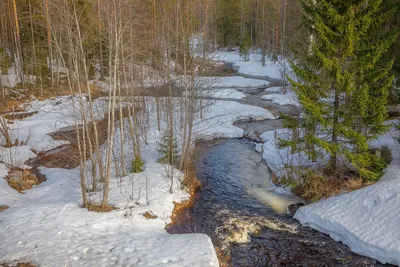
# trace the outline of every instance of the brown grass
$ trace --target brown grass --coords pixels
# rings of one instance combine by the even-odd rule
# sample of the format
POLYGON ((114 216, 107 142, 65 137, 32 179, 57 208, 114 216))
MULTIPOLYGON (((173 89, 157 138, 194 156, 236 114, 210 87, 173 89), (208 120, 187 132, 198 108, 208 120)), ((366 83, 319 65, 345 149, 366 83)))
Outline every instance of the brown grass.
MULTIPOLYGON (((28 112, 13 114, 14 113, 5 114, 4 117, 5 118, 8 120, 24 119, 28 117, 32 116, 38 113, 39 112, 35 111, 33 112, 28 112)), ((12 124, 15 122, 11 121, 7 121, 8 124, 12 124)))
POLYGON ((217 247, 215 248, 216 252, 219 262, 219 266, 222 267, 228 267, 230 266, 229 262, 230 264, 231 259, 230 255, 229 255, 219 248, 217 247))
POLYGON ((9 206, 7 205, 0 205, 0 212, 1 212, 9 208, 9 206))
POLYGON ((186 216, 181 216, 184 210, 185 210, 193 206, 194 204, 194 199, 192 196, 188 201, 184 201, 180 203, 174 202, 174 209, 171 218, 172 222, 167 227, 167 228, 172 225, 172 224, 177 223, 183 220, 185 220, 186 216))
POLYGON ((37 267, 34 265, 29 263, 23 262, 19 262, 21 263, 17 263, 16 266, 14 262, 12 265, 10 265, 5 263, 1 264, 0 262, 0 267, 9 267, 13 266, 18 267, 37 267))
POLYGON ((179 203, 174 202, 174 209, 171 217, 172 223, 167 226, 167 228, 171 227, 175 224, 177 225, 181 225, 185 222, 189 221, 192 219, 187 216, 188 215, 185 211, 194 205, 195 201, 195 195, 197 191, 201 188, 202 184, 197 178, 195 172, 195 168, 193 159, 195 154, 193 154, 190 161, 185 174, 185 178, 183 184, 188 190, 191 196, 189 200, 179 203))
POLYGON ((22 99, 20 100, 8 99, 4 101, 1 101, 0 104, 0 114, 3 114, 8 113, 13 111, 18 112, 23 111, 23 109, 19 108, 20 105, 25 103, 28 100, 22 99))
POLYGON ((89 204, 87 207, 88 210, 91 211, 99 213, 103 213, 108 212, 115 210, 119 209, 118 208, 111 205, 104 206, 95 204, 89 204))
POLYGON ((192 195, 193 196, 202 186, 201 182, 197 179, 196 174, 195 167, 193 161, 193 159, 189 164, 189 165, 185 173, 185 176, 183 184, 188 190, 191 196, 192 195))
POLYGON ((299 184, 294 188, 293 192, 303 197, 306 201, 311 202, 315 202, 321 199, 326 198, 340 194, 346 192, 353 191, 357 189, 361 188, 365 185, 362 178, 357 177, 353 177, 349 179, 327 177, 320 174, 314 173, 309 173, 303 177, 303 182, 299 184))
POLYGON ((10 181, 8 177, 5 178, 7 181, 10 187, 11 187, 21 193, 25 190, 32 188, 35 184, 36 185, 40 184, 40 182, 36 176, 36 175, 31 172, 30 170, 26 169, 25 169, 21 171, 23 172, 21 181, 15 182, 17 181, 10 181))
POLYGON ((142 215, 147 219, 155 219, 159 217, 155 215, 150 211, 148 211, 143 214, 142 215))

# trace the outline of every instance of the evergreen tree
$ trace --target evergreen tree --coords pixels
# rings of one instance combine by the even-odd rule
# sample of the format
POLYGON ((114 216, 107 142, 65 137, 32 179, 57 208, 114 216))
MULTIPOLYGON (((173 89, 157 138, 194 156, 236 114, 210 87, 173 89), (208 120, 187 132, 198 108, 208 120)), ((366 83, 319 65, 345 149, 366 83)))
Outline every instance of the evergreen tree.
POLYGON ((246 61, 248 61, 249 60, 250 50, 251 43, 250 36, 247 34, 246 33, 242 41, 241 39, 239 50, 239 53, 242 58, 246 61))
POLYGON ((158 147, 157 149, 160 156, 160 162, 169 164, 174 166, 178 165, 180 161, 179 154, 178 143, 176 137, 171 137, 170 131, 166 130, 165 130, 161 138, 160 142, 158 142, 158 147))
POLYGON ((221 39, 221 42, 225 48, 227 45, 237 45, 239 40, 241 20, 240 15, 240 1, 236 0, 220 0, 216 2, 217 6, 216 22, 217 26, 217 30, 221 39))
MULTIPOLYGON (((397 39, 392 45, 390 51, 390 56, 394 57, 395 60, 393 68, 393 72, 395 75, 395 86, 394 95, 398 97, 397 98, 398 103, 400 103, 400 34, 397 39)), ((400 29, 400 1, 396 0, 385 0, 383 3, 386 8, 386 9, 390 9, 394 7, 395 6, 397 6, 397 11, 395 15, 394 15, 388 26, 389 30, 393 30, 400 29)))
POLYGON ((382 0, 302 0, 304 22, 310 33, 310 43, 307 51, 298 51, 296 60, 292 62, 292 67, 296 75, 297 80, 289 79, 304 109, 305 147, 306 152, 314 159, 318 157, 315 147, 320 147, 330 155, 330 170, 337 175, 339 168, 338 164, 342 158, 348 161, 365 177, 375 177, 374 172, 370 170, 373 157, 368 151, 370 141, 383 133, 387 130, 384 124, 387 114, 386 106, 393 79, 389 74, 393 64, 393 60, 386 61, 384 56, 397 37, 397 32, 393 31, 382 32, 381 29, 395 13, 395 7, 382 12, 382 0), (329 95, 333 95, 333 101, 324 101, 329 95))

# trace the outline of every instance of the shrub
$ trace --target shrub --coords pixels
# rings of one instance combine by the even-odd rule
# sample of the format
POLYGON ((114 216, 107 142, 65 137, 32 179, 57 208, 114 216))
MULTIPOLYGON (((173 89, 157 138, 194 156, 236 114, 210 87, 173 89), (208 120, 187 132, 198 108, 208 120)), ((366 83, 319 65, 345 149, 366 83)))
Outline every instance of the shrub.
POLYGON ((178 152, 178 144, 176 138, 170 136, 170 133, 167 129, 163 134, 161 139, 159 143, 158 141, 158 146, 157 150, 160 156, 160 157, 159 161, 162 163, 166 163, 171 165, 178 166, 180 162, 180 158, 178 152))
POLYGON ((131 173, 139 173, 143 171, 144 169, 144 162, 141 157, 142 156, 137 156, 137 158, 136 156, 132 162, 131 169, 131 173))
POLYGON ((369 167, 369 170, 377 175, 370 177, 364 177, 364 180, 369 182, 373 182, 379 180, 379 179, 383 174, 384 169, 389 165, 392 160, 392 155, 390 149, 387 147, 381 147, 383 148, 379 148, 380 153, 380 157, 376 155, 376 151, 378 151, 378 149, 369 149, 371 164, 369 167))
POLYGON ((12 61, 10 57, 7 54, 1 47, 0 49, 0 67, 3 74, 7 74, 8 70, 12 67, 12 61))
POLYGON ((239 49, 239 53, 242 58, 246 61, 250 60, 249 59, 250 49, 251 43, 250 38, 247 33, 241 42, 239 49))

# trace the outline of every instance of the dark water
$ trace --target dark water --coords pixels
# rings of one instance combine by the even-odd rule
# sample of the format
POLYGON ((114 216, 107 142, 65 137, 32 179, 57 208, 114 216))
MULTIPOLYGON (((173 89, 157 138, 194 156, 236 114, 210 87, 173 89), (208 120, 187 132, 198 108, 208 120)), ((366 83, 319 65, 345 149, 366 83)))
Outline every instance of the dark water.
POLYGON ((344 245, 331 239, 323 234, 301 226, 293 219, 291 214, 285 212, 285 207, 293 203, 298 202, 298 198, 277 193, 274 186, 270 181, 268 168, 254 148, 251 142, 241 139, 231 139, 209 142, 200 144, 201 150, 196 169, 197 177, 204 185, 194 198, 194 205, 180 212, 173 225, 167 231, 171 233, 204 233, 211 237, 215 246, 220 252, 221 263, 230 266, 375 266, 382 266, 369 258, 354 254, 344 245))

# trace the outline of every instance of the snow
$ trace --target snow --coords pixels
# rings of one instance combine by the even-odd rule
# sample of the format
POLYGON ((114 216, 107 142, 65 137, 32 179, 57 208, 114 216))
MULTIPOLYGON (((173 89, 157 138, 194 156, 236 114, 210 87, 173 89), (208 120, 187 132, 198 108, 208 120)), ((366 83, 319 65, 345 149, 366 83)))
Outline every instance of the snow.
MULTIPOLYGON (((241 76, 229 76, 225 77, 197 77, 194 82, 196 88, 232 88, 230 89, 238 88, 248 88, 252 89, 257 88, 262 88, 268 86, 270 82, 263 80, 246 78, 241 76)), ((181 75, 176 78, 176 84, 183 87, 188 79, 192 78, 181 75)))
MULTIPOLYGON (((6 204, 11 206, 23 196, 23 195, 19 193, 15 190, 10 187, 5 179, 3 179, 8 173, 8 169, 4 164, 0 163, 0 197, 1 195, 0 201, 0 205, 4 205, 6 204)), ((2 218, 1 214, 0 213, 0 218, 2 218)))
MULTIPOLYGON (((131 64, 127 64, 128 66, 127 73, 135 73, 135 77, 134 81, 128 80, 130 81, 123 81, 122 87, 126 87, 149 88, 160 87, 168 84, 168 79, 162 75, 159 71, 156 70, 151 67, 144 65, 131 64)), ((103 91, 108 92, 110 88, 110 84, 106 76, 106 81, 99 80, 100 76, 99 70, 95 76, 95 80, 90 81, 90 83, 99 86, 103 91)))
POLYGON ((242 99, 246 97, 246 94, 243 93, 233 89, 217 89, 213 90, 205 91, 204 94, 201 94, 205 97, 208 97, 224 99, 242 99))
POLYGON ((373 185, 345 194, 334 197, 306 206, 302 207, 296 212, 295 217, 304 225, 327 234, 336 240, 347 244, 354 252, 374 258, 383 263, 390 263, 400 265, 400 151, 397 141, 392 138, 398 134, 393 128, 391 132, 381 137, 372 144, 377 146, 386 145, 392 150, 393 161, 386 170, 380 181, 373 185))
MULTIPOLYGON (((210 238, 203 234, 169 235, 164 230, 165 225, 171 222, 171 217, 174 205, 188 199, 189 195, 181 186, 183 174, 174 169, 173 192, 169 191, 172 179, 166 174, 172 167, 156 163, 153 157, 145 157, 146 163, 144 172, 120 178, 115 177, 115 170, 112 170, 110 190, 110 203, 120 209, 107 213, 90 212, 80 207, 81 199, 78 170, 54 169, 41 168, 41 172, 46 175, 47 181, 38 186, 19 194, 8 186, 4 179, 0 179, 1 205, 7 204, 11 207, 1 214, 0 233, 2 240, 0 244, 0 262, 24 261, 45 266, 122 266, 218 266, 218 261, 210 238), (146 212, 150 212, 158 217, 149 221, 142 215, 146 212)), ((149 145, 143 145, 144 154, 151 154, 156 148, 152 139, 149 145)), ((0 165, 0 178, 7 174, 7 167, 0 165)), ((90 193, 90 199, 95 200, 99 198, 101 193, 90 193)), ((132 151, 126 150, 126 155, 132 155, 132 151)), ((119 138, 118 130, 115 139, 119 138)), ((53 107, 57 111, 57 104, 53 107)))
POLYGON ((260 136, 264 144, 258 144, 256 147, 256 151, 262 153, 262 157, 267 163, 273 172, 277 177, 282 177, 287 176, 290 170, 289 165, 294 167, 299 166, 305 167, 314 165, 320 163, 315 163, 311 161, 304 151, 293 153, 291 151, 291 147, 287 146, 281 147, 279 145, 279 139, 286 140, 290 140, 291 136, 291 130, 287 129, 278 129, 274 130, 265 132, 260 136))
POLYGON ((17 71, 15 66, 13 66, 7 71, 7 75, 0 75, 0 82, 3 86, 11 88, 15 87, 17 84, 21 82, 21 78, 18 74, 17 76, 17 71))
POLYGON ((214 78, 215 82, 216 83, 211 86, 213 88, 258 88, 267 86, 270 83, 262 80, 245 78, 240 76, 231 76, 227 77, 218 77, 214 78))
MULTIPOLYGON (((180 179, 175 179, 174 193, 169 193, 169 182, 165 177, 165 167, 160 164, 154 163, 147 166, 146 170, 140 174, 132 174, 121 179, 122 186, 118 186, 118 179, 111 179, 111 202, 120 209, 107 213, 100 213, 90 212, 80 207, 80 196, 79 177, 77 169, 72 170, 43 168, 42 172, 46 175, 47 181, 40 186, 27 191, 22 195, 17 203, 11 201, 11 207, 1 214, 0 233, 2 240, 0 244, 0 262, 17 260, 30 262, 46 266, 157 266, 218 266, 218 262, 210 239, 204 234, 172 235, 167 234, 164 229, 166 223, 170 222, 170 217, 174 206, 173 201, 180 202, 188 197, 187 193, 180 189, 180 179), (130 187, 144 187, 146 178, 149 186, 148 205, 146 203, 145 191, 139 196, 136 191, 131 192, 130 187), (151 220, 145 219, 142 213, 150 211, 159 218, 151 220)), ((183 175, 177 171, 178 176, 183 175)))
MULTIPOLYGON (((48 134, 56 131, 62 128, 74 125, 72 100, 77 106, 78 102, 78 97, 71 98, 69 97, 56 97, 58 98, 48 99, 41 101, 35 100, 30 102, 26 108, 26 112, 39 112, 22 120, 15 120, 14 123, 9 125, 13 144, 16 139, 20 142, 22 141, 36 151, 46 151, 69 143, 68 141, 60 140, 55 140, 50 136, 48 134)), ((100 119, 103 117, 105 108, 105 102, 100 99, 95 102, 95 119, 100 119)), ((89 102, 85 102, 86 106, 89 102)))
POLYGON ((275 94, 277 93, 264 95, 260 99, 272 101, 274 103, 278 105, 291 105, 295 106, 300 107, 300 104, 295 93, 291 91, 290 91, 285 94, 275 94))
POLYGON ((273 86, 275 87, 270 87, 265 89, 265 92, 273 93, 277 93, 282 91, 282 87, 278 86, 273 86))
MULTIPOLYGON (((170 221, 175 202, 179 203, 188 199, 189 195, 181 185, 183 175, 178 169, 173 169, 175 179, 171 180, 171 166, 158 163, 157 144, 162 131, 158 131, 154 112, 150 112, 151 119, 149 127, 147 144, 142 142, 142 153, 146 168, 142 173, 130 174, 125 177, 117 177, 115 169, 112 165, 110 187, 110 203, 119 209, 106 213, 89 212, 81 207, 81 196, 79 180, 79 167, 73 170, 40 167, 40 171, 46 175, 47 181, 21 194, 10 188, 3 177, 7 175, 8 168, 0 163, 0 184, 1 204, 11 206, 1 213, 0 226, 0 262, 24 261, 45 266, 186 266, 219 266, 218 260, 210 238, 202 234, 170 235, 163 229, 170 221), (147 219, 142 215, 147 212, 157 215, 157 219, 147 219), (171 182, 173 190, 170 192, 171 182)), ((2 148, 3 154, 11 152, 19 156, 11 163, 20 165, 36 155, 30 150, 44 151, 68 143, 62 140, 53 140, 48 134, 62 128, 74 125, 72 105, 72 100, 77 104, 79 99, 75 97, 58 97, 42 101, 34 100, 25 109, 30 112, 37 111, 38 113, 9 125, 13 136, 25 141, 27 145, 9 148, 2 148)), ((196 118, 194 128, 194 140, 209 139, 220 137, 243 137, 243 130, 233 125, 236 120, 245 119, 272 119, 276 118, 265 109, 228 101, 212 100, 204 114, 204 118, 196 118)), ((101 119, 104 114, 105 99, 96 99, 96 119, 101 119)), ((132 159, 131 143, 127 142, 124 146, 126 162, 128 166, 132 159)), ((89 198, 95 202, 101 199, 101 191, 89 194, 89 198)), ((225 96, 235 91, 229 89, 216 89, 213 93, 218 92, 225 96)), ((149 108, 155 108, 155 99, 149 98, 149 108)), ((115 141, 119 140, 120 132, 117 126, 115 141)), ((119 156, 119 145, 115 145, 115 154, 119 156)), ((174 105, 177 109, 175 114, 179 114, 179 105, 174 105)), ((173 101, 181 101, 178 97, 173 101)), ((128 117, 124 121, 127 126, 128 117)), ((167 126, 162 121, 162 127, 167 126)))
POLYGON ((246 105, 231 101, 215 101, 209 108, 205 116, 202 120, 198 119, 195 124, 195 138, 198 139, 208 140, 218 138, 243 138, 244 130, 233 125, 233 123, 239 120, 250 120, 275 119, 276 117, 269 111, 262 108, 248 105, 246 105))
POLYGON ((32 152, 29 146, 15 146, 7 148, 5 147, 0 146, 0 160, 3 162, 12 166, 21 167, 23 167, 24 163, 28 160, 36 157, 36 154, 32 152))
POLYGON ((248 75, 256 77, 266 77, 276 79, 281 79, 280 66, 280 62, 269 60, 267 57, 265 66, 262 66, 262 54, 258 51, 251 51, 250 56, 249 55, 250 60, 246 61, 239 55, 238 51, 219 51, 208 56, 214 60, 216 60, 231 63, 237 68, 239 73, 244 75, 248 75))
MULTIPOLYGON (((0 75, 0 83, 1 85, 9 88, 13 88, 20 83, 21 83, 21 76, 18 74, 19 72, 14 64, 12 67, 10 67, 6 74, 0 75)), ((26 82, 33 83, 33 85, 36 81, 36 76, 32 75, 24 75, 24 78, 26 82)))

